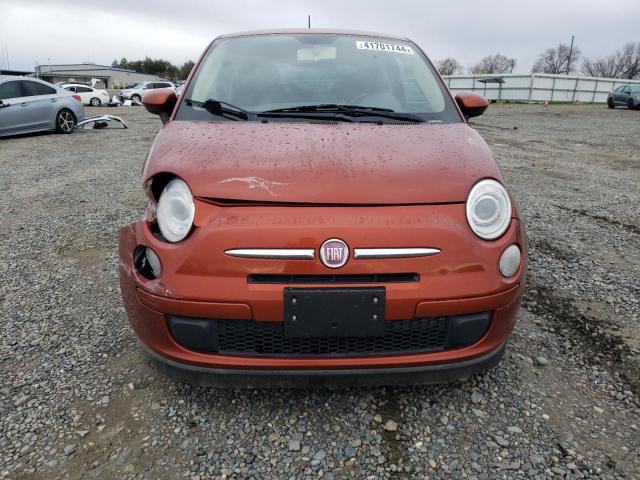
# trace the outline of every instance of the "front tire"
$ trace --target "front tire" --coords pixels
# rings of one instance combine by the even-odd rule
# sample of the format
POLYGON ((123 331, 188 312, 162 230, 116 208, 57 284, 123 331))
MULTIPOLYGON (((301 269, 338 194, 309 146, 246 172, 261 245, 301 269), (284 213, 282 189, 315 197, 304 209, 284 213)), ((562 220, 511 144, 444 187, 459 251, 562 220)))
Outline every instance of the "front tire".
POLYGON ((633 99, 631 98, 627 101, 627 105, 628 109, 632 110, 635 109, 635 105, 633 99))
POLYGON ((609 109, 613 109, 615 106, 613 101, 612 98, 608 98, 607 101, 607 105, 609 109))
POLYGON ((140 103, 141 101, 141 96, 137 94, 133 94, 131 98, 132 101, 140 103))
POLYGON ((101 105, 101 101, 99 98, 93 97, 95 98, 91 98, 90 102, 89 102, 91 106, 95 107, 99 107, 101 105))
POLYGON ((55 129, 56 133, 64 134, 68 134, 72 133, 76 123, 76 119, 74 114, 70 110, 66 109, 62 109, 57 113, 56 118, 56 125, 55 129))

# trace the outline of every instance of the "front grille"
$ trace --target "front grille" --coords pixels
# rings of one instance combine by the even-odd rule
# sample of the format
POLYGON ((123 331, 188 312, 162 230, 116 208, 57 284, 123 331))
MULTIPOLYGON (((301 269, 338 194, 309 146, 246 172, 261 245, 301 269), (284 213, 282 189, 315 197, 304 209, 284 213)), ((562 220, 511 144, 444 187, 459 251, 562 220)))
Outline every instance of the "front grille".
POLYGON ((312 338, 288 338, 284 336, 284 324, 280 322, 265 322, 249 320, 218 320, 190 319, 168 316, 169 327, 175 339, 184 346, 195 350, 228 355, 278 357, 333 356, 360 356, 389 355, 435 351, 444 349, 447 344, 449 321, 448 317, 414 319, 410 320, 385 321, 384 336, 374 337, 334 337, 312 338))
POLYGON ((398 273, 396 274, 362 274, 346 275, 342 274, 338 275, 323 274, 315 275, 290 275, 268 274, 256 274, 248 276, 248 282, 255 284, 353 284, 376 283, 403 283, 420 282, 420 275, 416 273, 398 273))

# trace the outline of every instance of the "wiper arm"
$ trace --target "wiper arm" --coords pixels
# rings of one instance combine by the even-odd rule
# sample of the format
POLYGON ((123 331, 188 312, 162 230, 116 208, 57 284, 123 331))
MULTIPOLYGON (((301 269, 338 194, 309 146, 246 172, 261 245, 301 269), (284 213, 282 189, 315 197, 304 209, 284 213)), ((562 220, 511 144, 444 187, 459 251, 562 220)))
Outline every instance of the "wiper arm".
POLYGON ((213 99, 208 99, 204 102, 190 99, 186 99, 185 102, 191 106, 197 106, 203 108, 213 115, 223 116, 227 115, 235 118, 236 119, 248 120, 252 113, 234 105, 213 99))
POLYGON ((382 112, 393 112, 393 110, 391 109, 375 107, 370 107, 354 105, 334 104, 320 104, 318 105, 306 105, 284 108, 265 111, 264 113, 281 113, 314 112, 341 112, 364 111, 371 112, 369 111, 382 112))
POLYGON ((417 115, 406 113, 396 112, 392 109, 376 107, 371 107, 355 105, 331 104, 321 104, 319 105, 307 105, 271 110, 256 114, 259 116, 266 114, 278 114, 331 113, 338 114, 350 117, 367 117, 372 116, 402 121, 406 121, 418 123, 424 122, 424 119, 417 115))

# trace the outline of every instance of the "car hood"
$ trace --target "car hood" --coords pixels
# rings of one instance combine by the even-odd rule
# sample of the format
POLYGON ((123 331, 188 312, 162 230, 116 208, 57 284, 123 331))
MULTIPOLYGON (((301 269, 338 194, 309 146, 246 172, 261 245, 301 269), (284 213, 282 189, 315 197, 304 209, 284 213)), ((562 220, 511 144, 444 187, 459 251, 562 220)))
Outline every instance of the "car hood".
POLYGON ((145 181, 158 173, 169 172, 186 180, 195 197, 263 202, 286 202, 328 204, 407 204, 464 202, 473 184, 480 179, 489 177, 502 181, 502 175, 487 145, 477 132, 464 123, 450 124, 385 125, 340 123, 335 124, 232 122, 172 121, 166 124, 159 133, 146 162, 143 176, 145 181))

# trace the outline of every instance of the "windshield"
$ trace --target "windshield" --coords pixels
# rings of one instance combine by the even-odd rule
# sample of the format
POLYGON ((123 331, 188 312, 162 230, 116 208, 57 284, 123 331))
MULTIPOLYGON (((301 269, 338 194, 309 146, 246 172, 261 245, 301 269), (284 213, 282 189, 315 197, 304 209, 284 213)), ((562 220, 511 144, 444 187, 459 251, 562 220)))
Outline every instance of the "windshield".
POLYGON ((249 112, 260 112, 316 105, 342 105, 366 107, 416 115, 426 121, 439 123, 461 122, 460 118, 449 96, 429 63, 413 43, 400 40, 366 36, 311 33, 243 36, 217 40, 206 53, 185 95, 176 119, 212 119, 198 105, 209 100, 224 102, 249 112))
POLYGON ((143 87, 145 85, 142 83, 134 83, 136 84, 131 84, 126 87, 128 89, 138 89, 143 87))

